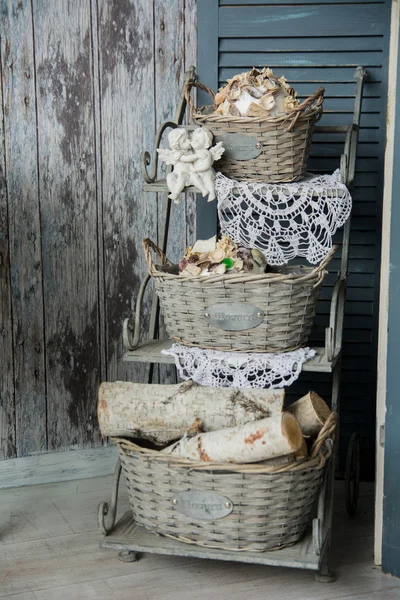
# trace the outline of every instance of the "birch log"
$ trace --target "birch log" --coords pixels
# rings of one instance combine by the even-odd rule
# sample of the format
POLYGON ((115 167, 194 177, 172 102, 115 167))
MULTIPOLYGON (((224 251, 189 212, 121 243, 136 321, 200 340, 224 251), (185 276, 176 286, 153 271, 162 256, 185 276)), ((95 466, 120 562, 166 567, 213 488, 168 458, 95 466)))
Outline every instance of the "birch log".
POLYGON ((238 463, 253 463, 294 453, 301 449, 303 438, 300 427, 291 413, 284 412, 255 422, 248 423, 241 427, 228 428, 217 431, 202 433, 190 438, 186 436, 161 452, 184 458, 203 461, 238 463))
POLYGON ((247 422, 265 418, 275 413, 281 413, 284 397, 284 390, 262 390, 203 387, 191 381, 173 385, 154 385, 126 382, 102 383, 99 392, 98 417, 102 436, 125 436, 146 439, 161 445, 181 438, 192 425, 195 419, 201 419, 205 431, 212 431, 229 427, 243 426, 247 422))
POLYGON ((295 416, 302 430, 304 435, 311 436, 318 434, 331 412, 328 406, 325 402, 319 395, 312 391, 310 392, 292 404, 286 409, 295 416))
POLYGON ((306 441, 303 436, 301 446, 294 454, 295 458, 304 458, 308 456, 308 447, 306 441))

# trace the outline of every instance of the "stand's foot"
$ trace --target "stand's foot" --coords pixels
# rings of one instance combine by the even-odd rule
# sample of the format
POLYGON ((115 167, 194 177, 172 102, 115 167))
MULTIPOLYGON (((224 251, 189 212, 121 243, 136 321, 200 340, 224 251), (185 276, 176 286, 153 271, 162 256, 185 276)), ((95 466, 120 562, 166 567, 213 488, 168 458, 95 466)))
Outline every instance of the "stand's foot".
POLYGON ((118 555, 118 559, 123 562, 129 563, 138 561, 138 553, 131 551, 125 550, 121 550, 118 555))
POLYGON ((315 581, 319 582, 320 583, 332 583, 336 581, 336 577, 334 572, 330 571, 325 572, 319 572, 315 574, 315 581))

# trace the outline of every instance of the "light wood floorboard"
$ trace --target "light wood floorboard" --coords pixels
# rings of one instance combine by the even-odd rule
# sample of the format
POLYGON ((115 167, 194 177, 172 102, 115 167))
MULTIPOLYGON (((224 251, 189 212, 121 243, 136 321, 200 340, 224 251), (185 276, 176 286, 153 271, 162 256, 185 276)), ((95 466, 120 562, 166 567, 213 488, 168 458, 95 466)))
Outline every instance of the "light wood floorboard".
MULTIPOLYGON (((400 580, 383 575, 373 564, 373 490, 370 485, 363 488, 356 518, 350 519, 345 515, 343 488, 338 484, 335 506, 333 550, 333 563, 338 579, 335 584, 317 584, 311 572, 298 570, 174 557, 147 555, 136 563, 123 563, 117 560, 116 552, 99 549, 100 534, 97 529, 97 506, 100 501, 109 499, 112 479, 109 475, 85 480, 62 482, 0 491, 0 599, 16 600, 245 600, 347 600, 400 600, 400 580)), ((121 515, 128 507, 126 489, 121 489, 121 515)))

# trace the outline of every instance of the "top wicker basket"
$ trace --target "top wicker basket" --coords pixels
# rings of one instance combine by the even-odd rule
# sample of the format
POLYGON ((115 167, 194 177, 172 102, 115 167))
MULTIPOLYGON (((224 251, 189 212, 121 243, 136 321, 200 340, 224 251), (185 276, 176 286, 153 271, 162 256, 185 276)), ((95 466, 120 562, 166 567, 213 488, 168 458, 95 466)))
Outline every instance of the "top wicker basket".
POLYGON ((240 181, 245 180, 269 182, 293 182, 303 178, 315 123, 322 117, 324 89, 320 88, 292 111, 281 115, 261 117, 226 116, 212 113, 210 107, 196 108, 190 95, 191 88, 196 87, 209 93, 214 103, 215 94, 211 89, 201 83, 189 82, 185 88, 185 95, 190 111, 191 118, 197 125, 207 127, 216 138, 224 143, 225 151, 223 156, 215 165, 216 170, 228 177, 240 181), (249 137, 248 143, 243 146, 243 136, 249 137), (240 134, 236 138, 225 134, 240 134))

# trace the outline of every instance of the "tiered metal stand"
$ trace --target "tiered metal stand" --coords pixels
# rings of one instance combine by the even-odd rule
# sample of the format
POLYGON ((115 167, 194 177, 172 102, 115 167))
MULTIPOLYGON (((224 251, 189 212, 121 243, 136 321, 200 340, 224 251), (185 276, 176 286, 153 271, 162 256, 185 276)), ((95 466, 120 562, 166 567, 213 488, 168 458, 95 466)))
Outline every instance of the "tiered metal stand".
MULTIPOLYGON (((138 553, 152 553, 301 568, 317 571, 316 578, 323 582, 332 582, 335 578, 329 567, 329 561, 335 462, 334 457, 330 462, 320 491, 316 513, 310 528, 300 542, 291 547, 271 552, 237 552, 209 549, 176 541, 149 532, 135 523, 130 510, 115 524, 121 466, 119 460, 115 471, 111 503, 104 502, 100 504, 98 513, 99 527, 105 536, 99 545, 103 548, 118 550, 120 559, 129 562, 137 560, 138 553)), ((332 373, 332 410, 339 411, 339 397, 343 324, 349 251, 350 223, 349 218, 344 227, 340 270, 332 294, 329 325, 326 329, 324 346, 315 348, 316 356, 303 365, 303 371, 332 373)), ((150 277, 146 276, 141 286, 137 299, 134 321, 126 320, 124 324, 125 361, 142 362, 148 365, 148 381, 151 381, 153 365, 157 363, 174 363, 172 358, 161 354, 161 350, 171 346, 171 341, 157 339, 159 310, 157 296, 153 298, 148 340, 140 342, 140 326, 143 296, 150 277)), ((168 239, 171 205, 165 180, 157 180, 158 163, 156 150, 159 146, 164 130, 176 127, 183 122, 186 105, 183 92, 173 122, 165 122, 158 130, 152 158, 146 151, 143 155, 143 175, 146 182, 142 191, 163 193, 162 216, 163 227, 159 244, 165 253, 168 239)), ((344 148, 340 163, 341 180, 351 189, 354 183, 356 152, 358 138, 363 85, 367 73, 360 66, 355 71, 356 93, 353 120, 348 127, 330 126, 316 126, 318 133, 337 133, 346 135, 344 148)), ((349 512, 353 511, 357 498, 357 482, 355 477, 357 466, 355 461, 357 445, 354 439, 352 445, 354 449, 348 457, 349 470, 347 474, 348 506, 349 512)), ((185 74, 185 83, 195 80, 195 71, 193 67, 185 74)), ((190 192, 197 192, 196 188, 186 188, 190 192)))

